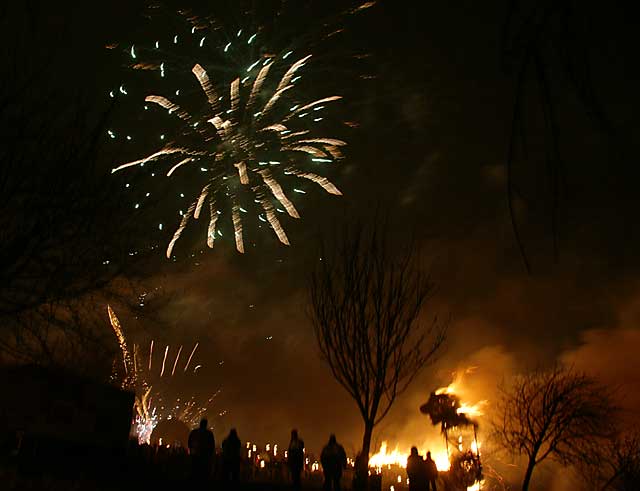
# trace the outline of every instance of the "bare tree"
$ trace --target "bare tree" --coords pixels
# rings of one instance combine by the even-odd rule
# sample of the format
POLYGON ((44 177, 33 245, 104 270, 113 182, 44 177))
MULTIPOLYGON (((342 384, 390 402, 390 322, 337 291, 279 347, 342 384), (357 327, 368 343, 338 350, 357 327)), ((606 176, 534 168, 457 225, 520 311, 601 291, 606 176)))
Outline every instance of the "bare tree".
POLYGON ((445 338, 445 328, 435 319, 426 326, 419 322, 422 308, 433 287, 428 276, 417 267, 416 249, 412 243, 398 252, 391 249, 384 228, 370 230, 359 224, 337 241, 335 248, 329 252, 324 248, 318 265, 311 277, 310 286, 309 313, 323 360, 328 364, 334 377, 356 402, 364 423, 364 431, 361 454, 358 464, 358 476, 366 476, 371 439, 374 427, 387 415, 398 395, 404 392, 421 369, 434 358, 445 338))
POLYGON ((566 154, 563 156, 561 140, 568 123, 563 118, 562 102, 568 94, 575 97, 584 113, 598 131, 613 141, 616 137, 614 128, 606 112, 595 83, 592 50, 594 32, 592 26, 601 22, 602 9, 601 5, 571 0, 510 0, 507 4, 506 17, 502 31, 502 51, 504 68, 513 79, 514 98, 510 133, 506 159, 506 182, 507 204, 514 236, 527 272, 531 272, 531 264, 522 235, 522 226, 516 212, 516 202, 528 194, 527 181, 533 181, 530 172, 540 172, 545 179, 547 188, 542 199, 546 201, 554 256, 558 256, 561 201, 567 197, 568 180, 566 154), (544 150, 544 163, 531 156, 537 137, 544 150), (534 128, 541 127, 541 131, 539 136, 534 128))
POLYGON ((121 184, 110 178, 101 143, 106 139, 104 127, 109 111, 86 101, 79 89, 59 87, 64 78, 51 60, 61 55, 63 43, 42 43, 48 20, 30 3, 23 5, 15 2, 0 12, 0 59, 7 73, 0 83, 0 126, 3 130, 3 142, 0 148, 0 361, 78 366, 82 357, 91 363, 97 359, 96 352, 104 352, 102 341, 109 332, 103 311, 107 301, 136 301, 129 284, 125 285, 123 277, 136 278, 143 273, 140 260, 151 247, 153 237, 140 233, 139 216, 131 213, 133 207, 121 198, 121 184))
POLYGON ((612 434, 615 407, 612 403, 610 392, 586 375, 558 365, 550 370, 536 370, 516 378, 512 386, 500 388, 502 394, 496 408, 497 419, 493 422, 493 437, 505 450, 514 455, 523 455, 528 459, 522 486, 523 491, 528 490, 535 467, 548 458, 564 465, 574 465, 580 463, 595 462, 599 459, 597 450, 612 434))
POLYGON ((577 466, 577 470, 590 489, 597 491, 629 491, 637 489, 640 478, 640 435, 635 429, 629 432, 620 432, 599 448, 599 458, 594 462, 590 462, 577 466))

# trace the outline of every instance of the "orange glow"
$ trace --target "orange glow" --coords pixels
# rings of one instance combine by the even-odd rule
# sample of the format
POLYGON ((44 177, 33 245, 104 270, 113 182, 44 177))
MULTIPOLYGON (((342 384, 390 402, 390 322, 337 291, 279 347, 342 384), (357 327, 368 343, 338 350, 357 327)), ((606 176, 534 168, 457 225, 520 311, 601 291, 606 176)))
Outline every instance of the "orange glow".
MULTIPOLYGON (((369 467, 374 468, 380 473, 383 467, 398 466, 402 468, 406 468, 408 458, 410 454, 409 448, 403 449, 402 451, 398 450, 398 444, 393 451, 389 451, 387 442, 383 441, 379 451, 370 457, 369 462, 369 467)), ((438 442, 438 445, 432 445, 426 449, 419 449, 420 455, 425 455, 426 451, 430 451, 433 458, 439 471, 449 471, 450 465, 444 445, 444 442, 438 442)))
POLYGON ((457 410, 457 414, 464 414, 470 417, 484 416, 483 408, 488 404, 488 400, 481 400, 475 404, 471 404, 463 400, 465 391, 462 382, 465 375, 473 373, 476 367, 471 367, 462 371, 456 372, 452 383, 445 387, 441 387, 435 391, 436 395, 446 394, 455 395, 460 398, 460 406, 457 410))
MULTIPOLYGON (((465 388, 462 382, 465 375, 473 372, 473 367, 455 374, 452 383, 435 391, 435 395, 447 394, 456 397, 460 402, 460 406, 457 410, 457 414, 463 414, 472 418, 482 417, 488 403, 487 399, 472 404, 463 400, 469 394, 465 394, 465 388)), ((378 452, 372 455, 369 460, 370 472, 381 473, 386 470, 391 470, 392 466, 397 466, 406 470, 407 460, 410 454, 410 446, 396 444, 392 451, 386 441, 383 441, 378 452)), ((451 466, 444 438, 438 438, 431 441, 425 442, 418 447, 419 454, 424 456, 429 450, 439 472, 447 472, 451 466)), ((473 439, 464 441, 462 434, 459 437, 456 430, 454 440, 450 440, 453 434, 449 433, 449 451, 455 454, 459 451, 471 450, 474 454, 479 454, 482 442, 473 439)), ((467 488, 467 491, 480 491, 482 483, 477 483, 467 488)), ((400 475, 395 479, 399 483, 401 482, 400 475)))
POLYGON ((484 414, 482 409, 489 401, 483 400, 474 405, 469 405, 465 403, 461 403, 461 407, 457 409, 457 414, 466 414, 467 416, 474 417, 483 416, 484 414))

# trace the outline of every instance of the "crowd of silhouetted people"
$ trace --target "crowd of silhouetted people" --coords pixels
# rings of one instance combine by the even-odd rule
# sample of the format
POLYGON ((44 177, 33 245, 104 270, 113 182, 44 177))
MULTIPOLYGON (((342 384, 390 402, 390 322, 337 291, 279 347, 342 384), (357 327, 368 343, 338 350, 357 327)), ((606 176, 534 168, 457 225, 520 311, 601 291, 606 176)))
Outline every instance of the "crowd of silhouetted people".
MULTIPOLYGON (((215 462, 215 439, 206 419, 202 419, 199 427, 191 431, 188 440, 188 450, 191 463, 191 478, 196 485, 201 485, 207 482, 212 475, 215 462)), ((348 466, 345 449, 337 441, 336 437, 332 433, 321 454, 321 461, 324 478, 324 491, 341 491, 340 483, 344 469, 348 466)), ((239 482, 242 457, 242 444, 235 429, 231 429, 228 435, 221 444, 221 455, 219 461, 220 468, 218 475, 231 489, 239 482)), ((305 466, 305 447, 304 442, 299 436, 295 428, 291 433, 291 437, 287 451, 287 463, 292 485, 294 491, 301 491, 301 475, 305 466)))
MULTIPOLYGON (((190 433, 188 443, 189 454, 192 462, 191 468, 194 481, 202 483, 208 480, 211 475, 215 456, 215 442, 213 434, 207 427, 207 421, 203 419, 199 427, 190 433)), ((332 434, 321 452, 320 461, 324 478, 323 491, 341 491, 341 483, 343 472, 347 467, 347 457, 343 446, 338 443, 336 437, 332 434)), ((437 491, 436 483, 438 476, 437 466, 429 451, 425 457, 420 456, 416 447, 412 447, 406 468, 410 491, 437 491)), ((239 481, 242 456, 242 444, 235 429, 232 429, 222 443, 221 448, 220 469, 217 475, 232 488, 239 481)), ((297 430, 293 429, 288 447, 286 463, 290 477, 293 491, 301 491, 301 476, 305 466, 305 445, 297 430)), ((354 480, 354 488, 358 487, 354 480)))
MULTIPOLYGON (((243 490, 252 483, 269 483, 277 488, 284 485, 295 491, 301 491, 303 474, 307 488, 318 488, 323 477, 323 491, 341 491, 341 483, 347 478, 354 490, 365 489, 369 480, 369 489, 381 490, 382 476, 364 473, 361 477, 356 469, 368 469, 368 465, 358 456, 353 467, 349 466, 345 450, 332 433, 322 450, 317 463, 311 454, 305 453, 305 444, 296 429, 292 429, 288 448, 278 453, 267 445, 264 453, 248 441, 246 449, 236 430, 232 428, 219 446, 220 451, 216 454, 216 441, 206 419, 202 419, 199 426, 189 433, 186 447, 176 441, 174 445, 160 444, 140 444, 132 440, 120 463, 116 466, 125 482, 131 479, 165 484, 187 482, 192 489, 208 489, 216 482, 219 489, 232 491, 238 489, 241 481, 243 490), (344 475, 345 469, 349 469, 349 474, 344 475)), ((424 459, 414 446, 407 461, 406 472, 408 477, 409 491, 435 491, 438 471, 429 451, 424 459)), ((41 461, 42 453, 34 460, 27 455, 26 465, 33 470, 33 464, 41 461)), ((88 468, 81 467, 82 473, 87 474, 88 468)))
MULTIPOLYGON (((215 440, 212 432, 207 427, 207 421, 203 419, 198 427, 190 433, 188 441, 188 451, 191 462, 191 476, 195 483, 204 483, 211 477, 215 456, 215 440)), ((320 459, 324 480, 323 491, 341 491, 341 482, 344 471, 347 467, 347 457, 343 446, 338 443, 336 437, 332 434, 321 452, 320 459)), ((436 464, 428 451, 423 459, 416 447, 412 447, 407 463, 406 469, 410 491, 436 491, 438 473, 436 464)), ((239 482, 243 452, 242 443, 235 429, 231 429, 228 435, 222 442, 217 475, 231 490, 239 482)), ((286 454, 286 464, 293 491, 301 491, 301 476, 305 467, 305 443, 294 428, 291 432, 291 437, 286 454)), ((356 477, 353 488, 358 488, 356 477)))

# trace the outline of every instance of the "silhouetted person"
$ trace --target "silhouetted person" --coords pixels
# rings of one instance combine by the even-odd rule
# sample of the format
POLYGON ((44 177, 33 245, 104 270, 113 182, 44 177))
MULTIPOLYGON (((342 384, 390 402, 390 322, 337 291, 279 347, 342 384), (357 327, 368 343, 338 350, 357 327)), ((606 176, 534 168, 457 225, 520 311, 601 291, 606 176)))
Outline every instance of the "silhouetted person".
POLYGON ((421 456, 420 456, 416 447, 412 447, 410 455, 407 460, 406 472, 409 479, 409 491, 424 491, 428 484, 427 477, 426 463, 421 456))
POLYGON ((321 455, 321 463, 323 468, 324 478, 324 491, 340 491, 340 482, 343 470, 346 466, 346 454, 344 449, 341 445, 337 443, 335 435, 332 434, 327 445, 323 448, 321 455))
POLYGON ((192 466, 192 474, 194 481, 205 484, 211 472, 212 463, 215 452, 215 442, 213 433, 207 427, 208 423, 207 419, 202 419, 199 428, 192 430, 189 436, 188 442, 189 452, 191 456, 192 466))
POLYGON ((425 463, 427 484, 427 490, 437 491, 436 485, 436 481, 438 476, 438 470, 435 462, 432 458, 429 450, 426 455, 425 463))
POLYGON ((222 468, 223 480, 236 484, 239 480, 241 457, 241 442, 238 436, 235 428, 230 430, 229 435, 224 440, 222 444, 222 468))
POLYGON ((290 470, 293 487, 294 491, 299 491, 301 488, 301 475, 304 465, 304 441, 299 438, 296 428, 291 431, 291 438, 288 449, 287 458, 288 465, 290 470))

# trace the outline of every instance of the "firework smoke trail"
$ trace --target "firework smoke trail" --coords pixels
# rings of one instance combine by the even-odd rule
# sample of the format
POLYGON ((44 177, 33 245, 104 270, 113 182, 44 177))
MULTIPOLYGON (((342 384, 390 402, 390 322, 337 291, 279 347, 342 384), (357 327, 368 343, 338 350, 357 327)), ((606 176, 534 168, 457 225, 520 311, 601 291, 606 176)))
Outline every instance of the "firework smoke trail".
POLYGON ((135 412, 136 432, 140 444, 145 443, 149 443, 151 434, 157 423, 157 417, 155 417, 155 411, 149 411, 149 407, 151 387, 147 385, 146 381, 142 381, 142 388, 138 387, 140 380, 138 376, 137 353, 138 352, 137 345, 134 345, 134 349, 133 362, 128 348, 128 344, 121 325, 118 318, 109 304, 107 309, 111 326, 116 336, 121 350, 125 372, 125 376, 122 380, 121 385, 123 389, 134 390, 136 394, 134 405, 135 412))
POLYGON ((165 349, 162 365, 160 376, 161 377, 164 375, 166 359, 168 354, 169 346, 167 345, 165 349))
POLYGON ((196 343, 186 363, 184 368, 184 372, 186 372, 189 365, 195 352, 198 347, 199 343, 196 343))
POLYGON ((136 373, 135 368, 132 364, 131 356, 127 344, 120 322, 110 305, 107 306, 110 323, 118 341, 122 356, 123 366, 124 366, 125 376, 122 382, 122 388, 128 388, 135 384, 136 380, 136 373))
POLYGON ((175 373, 175 371, 180 357, 181 351, 182 353, 183 346, 181 345, 179 349, 176 357, 174 363, 171 374, 172 377, 175 373))

